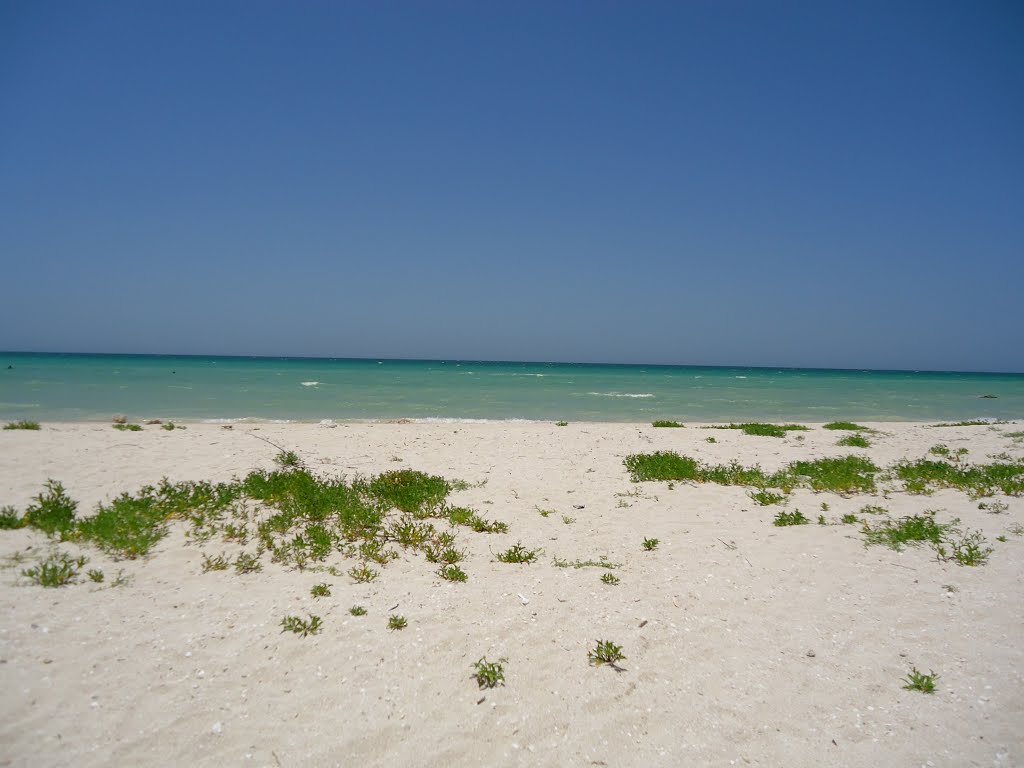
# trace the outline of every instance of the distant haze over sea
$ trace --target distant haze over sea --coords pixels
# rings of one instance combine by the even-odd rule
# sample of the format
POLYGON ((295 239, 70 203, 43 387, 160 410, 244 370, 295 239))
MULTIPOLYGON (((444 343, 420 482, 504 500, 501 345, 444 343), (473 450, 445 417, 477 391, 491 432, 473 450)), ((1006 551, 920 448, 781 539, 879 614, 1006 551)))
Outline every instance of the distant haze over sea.
POLYGON ((1024 374, 504 362, 28 353, 0 353, 0 420, 103 421, 120 412, 134 418, 197 420, 447 419, 607 421, 648 422, 657 419, 693 421, 793 420, 814 422, 841 419, 910 421, 1024 417, 1024 374))

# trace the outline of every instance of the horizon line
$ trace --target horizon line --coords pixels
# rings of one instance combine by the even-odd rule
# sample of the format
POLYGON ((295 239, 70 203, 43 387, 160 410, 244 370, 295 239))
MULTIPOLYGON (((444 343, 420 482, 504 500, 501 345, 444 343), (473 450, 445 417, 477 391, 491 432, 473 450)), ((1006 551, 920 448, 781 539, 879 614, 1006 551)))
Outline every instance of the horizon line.
POLYGON ((576 365, 677 368, 711 368, 757 370, 823 371, 886 373, 937 373, 1003 375, 1024 375, 1024 371, 992 371, 927 368, 899 369, 893 368, 728 364, 674 363, 655 363, 651 362, 633 363, 598 361, 519 360, 507 359, 368 357, 288 355, 262 355, 178 353, 114 352, 83 352, 20 350, 0 350, 0 355, 36 355, 183 358, 220 358, 262 360, 300 360, 441 363, 525 364, 530 365, 576 365))

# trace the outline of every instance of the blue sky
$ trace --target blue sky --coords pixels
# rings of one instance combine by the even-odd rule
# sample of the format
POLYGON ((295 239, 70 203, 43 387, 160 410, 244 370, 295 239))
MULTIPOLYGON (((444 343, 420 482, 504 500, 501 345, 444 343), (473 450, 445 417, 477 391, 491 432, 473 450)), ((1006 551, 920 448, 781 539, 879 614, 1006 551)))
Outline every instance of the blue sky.
POLYGON ((300 2, 12 2, 0 4, 0 251, 4 289, 0 307, 0 349, 23 350, 502 359, 1024 371, 1024 6, 1014 2, 580 2, 496 3, 300 2))

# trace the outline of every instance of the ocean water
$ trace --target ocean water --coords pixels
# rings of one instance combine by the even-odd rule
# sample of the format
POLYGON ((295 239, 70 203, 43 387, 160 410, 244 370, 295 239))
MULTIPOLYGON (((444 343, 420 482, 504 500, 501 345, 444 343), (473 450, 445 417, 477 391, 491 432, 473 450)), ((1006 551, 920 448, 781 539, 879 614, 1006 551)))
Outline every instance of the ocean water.
POLYGON ((119 412, 133 419, 154 418, 181 420, 371 420, 375 419, 540 420, 648 422, 658 418, 691 421, 791 420, 798 421, 863 420, 925 421, 1024 417, 1024 374, 500 362, 0 353, 0 420, 103 421, 119 412))

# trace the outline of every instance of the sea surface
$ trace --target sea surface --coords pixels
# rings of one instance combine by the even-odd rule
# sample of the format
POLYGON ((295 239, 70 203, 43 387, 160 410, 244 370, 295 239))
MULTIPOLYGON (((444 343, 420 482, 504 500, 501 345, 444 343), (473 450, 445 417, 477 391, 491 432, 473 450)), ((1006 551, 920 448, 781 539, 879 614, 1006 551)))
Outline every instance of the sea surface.
POLYGON ((502 362, 68 354, 0 353, 0 420, 75 421, 109 420, 113 414, 125 414, 131 419, 157 418, 186 421, 369 420, 406 418, 424 420, 540 420, 646 422, 662 418, 682 421, 829 420, 923 421, 1024 417, 1024 374, 502 362))

